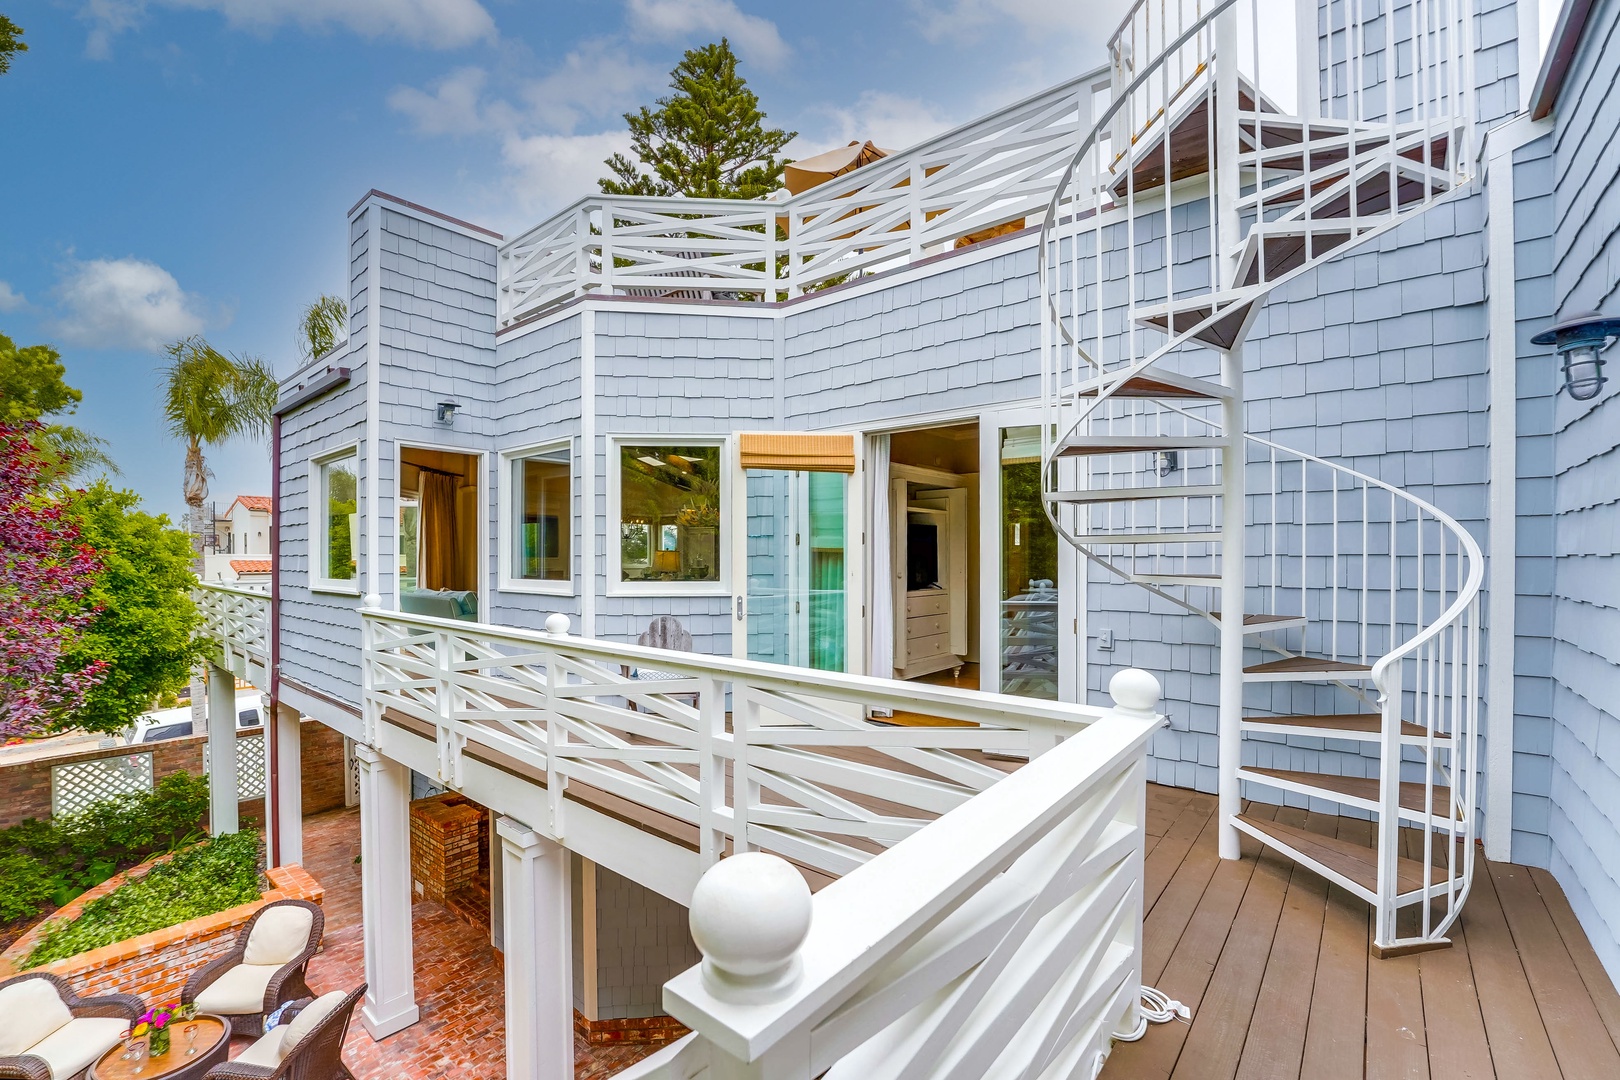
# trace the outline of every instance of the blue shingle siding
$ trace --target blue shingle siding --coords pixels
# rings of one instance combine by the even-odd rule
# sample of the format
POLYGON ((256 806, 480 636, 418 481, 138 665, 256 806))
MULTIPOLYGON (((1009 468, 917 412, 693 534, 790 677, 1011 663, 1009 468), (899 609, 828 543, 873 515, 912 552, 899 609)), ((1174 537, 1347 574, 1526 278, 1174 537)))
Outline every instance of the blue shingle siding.
MULTIPOLYGON (((1554 431, 1552 452, 1538 459, 1550 466, 1556 520, 1550 672, 1550 745, 1547 802, 1550 865, 1611 975, 1620 975, 1620 708, 1616 704, 1620 678, 1620 497, 1620 382, 1612 381, 1595 402, 1576 402, 1562 396, 1534 419, 1554 431)), ((1611 90, 1620 74, 1620 4, 1605 0, 1595 5, 1557 104, 1552 184, 1555 227, 1551 253, 1554 305, 1561 314, 1593 308, 1613 313, 1620 304, 1620 181, 1620 102, 1611 90)), ((1520 375, 1547 387, 1559 377, 1546 348, 1525 353, 1520 375)))

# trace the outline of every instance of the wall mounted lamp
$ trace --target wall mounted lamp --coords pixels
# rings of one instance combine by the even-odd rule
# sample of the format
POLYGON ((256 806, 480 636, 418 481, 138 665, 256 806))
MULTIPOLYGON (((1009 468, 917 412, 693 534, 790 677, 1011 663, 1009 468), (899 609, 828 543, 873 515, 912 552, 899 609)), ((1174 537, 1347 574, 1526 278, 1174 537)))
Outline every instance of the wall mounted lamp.
POLYGON ((1610 318, 1594 311, 1571 314, 1548 330, 1530 339, 1535 345, 1553 345, 1557 354, 1562 358, 1563 388, 1573 400, 1584 401, 1596 397, 1607 380, 1602 373, 1604 361, 1601 354, 1620 338, 1620 318, 1610 318))
POLYGON ((442 401, 436 404, 435 421, 438 425, 449 427, 453 425, 456 411, 460 408, 459 403, 452 401, 442 401))

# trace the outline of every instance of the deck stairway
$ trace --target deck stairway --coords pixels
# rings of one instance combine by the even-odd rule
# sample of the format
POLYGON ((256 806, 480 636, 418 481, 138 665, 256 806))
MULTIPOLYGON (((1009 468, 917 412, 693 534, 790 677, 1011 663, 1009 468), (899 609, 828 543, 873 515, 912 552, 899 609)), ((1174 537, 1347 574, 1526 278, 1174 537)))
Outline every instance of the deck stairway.
POLYGON ((1469 31, 1461 10, 1431 5, 1420 21, 1379 19, 1373 0, 1352 0, 1328 22, 1279 45, 1269 37, 1288 13, 1274 0, 1142 0, 1112 39, 1114 93, 1055 193, 1043 227, 1044 479, 1048 511, 1059 532, 1111 578, 1148 592, 1156 609, 1210 622, 1220 651, 1219 752, 1222 855, 1235 858, 1244 832, 1375 905, 1379 955, 1445 945, 1474 870, 1480 549, 1458 522, 1428 502, 1366 473, 1246 432, 1242 343, 1269 292, 1420 212, 1470 180, 1469 31), (1378 825, 1372 847, 1322 837, 1241 812, 1240 795, 1371 817, 1378 825), (1294 42, 1310 40, 1338 60, 1319 81, 1314 47, 1301 79, 1294 42), (1414 57, 1399 79, 1380 81, 1386 55, 1414 57))

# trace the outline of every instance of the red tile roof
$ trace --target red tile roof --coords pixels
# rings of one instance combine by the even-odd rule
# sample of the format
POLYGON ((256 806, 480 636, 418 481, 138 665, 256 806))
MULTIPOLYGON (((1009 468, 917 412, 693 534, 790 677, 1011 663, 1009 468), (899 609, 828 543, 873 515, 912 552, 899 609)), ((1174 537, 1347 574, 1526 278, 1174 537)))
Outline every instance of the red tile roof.
MULTIPOLYGON (((232 507, 239 503, 251 511, 261 511, 268 512, 272 510, 272 500, 270 496, 239 495, 233 502, 232 507)), ((228 507, 226 515, 231 511, 228 507)))
POLYGON ((271 574, 273 566, 273 560, 267 559, 230 559, 230 565, 233 571, 239 575, 250 574, 271 574))

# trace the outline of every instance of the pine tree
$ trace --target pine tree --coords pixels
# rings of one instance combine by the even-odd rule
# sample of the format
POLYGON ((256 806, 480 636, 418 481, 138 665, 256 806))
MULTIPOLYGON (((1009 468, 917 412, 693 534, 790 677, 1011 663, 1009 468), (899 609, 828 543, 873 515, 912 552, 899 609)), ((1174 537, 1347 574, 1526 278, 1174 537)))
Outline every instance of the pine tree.
POLYGON ((758 98, 737 71, 737 58, 725 40, 688 51, 671 73, 671 94, 656 100, 656 110, 648 107, 624 115, 631 132, 636 163, 618 152, 605 162, 617 177, 600 179, 601 191, 610 194, 752 199, 769 195, 777 189, 785 161, 776 156, 797 133, 765 128, 758 98))

